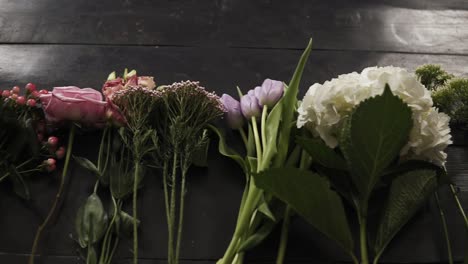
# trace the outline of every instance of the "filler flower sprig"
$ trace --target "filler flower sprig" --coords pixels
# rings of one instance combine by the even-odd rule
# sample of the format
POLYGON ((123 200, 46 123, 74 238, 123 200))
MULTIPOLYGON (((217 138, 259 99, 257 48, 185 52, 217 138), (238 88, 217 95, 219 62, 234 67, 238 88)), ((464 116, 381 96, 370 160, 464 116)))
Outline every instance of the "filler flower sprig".
POLYGON ((152 154, 155 165, 162 168, 163 174, 163 182, 168 230, 168 264, 179 264, 180 248, 182 237, 184 215, 185 195, 187 191, 187 178, 188 170, 194 162, 195 154, 206 145, 208 138, 206 130, 207 125, 222 116, 224 112, 224 108, 216 95, 207 91, 196 82, 190 81, 182 81, 158 88, 161 100, 154 113, 152 124, 159 137, 159 148, 152 154), (176 210, 177 206, 179 210, 177 214, 176 210))
POLYGON ((151 115, 156 106, 161 99, 161 92, 149 89, 141 85, 137 85, 128 87, 115 93, 112 98, 112 102, 121 110, 127 122, 125 127, 120 128, 119 133, 122 141, 130 151, 132 156, 133 178, 133 194, 132 198, 133 208, 133 264, 138 263, 138 229, 137 192, 144 174, 144 157, 157 149, 159 140, 158 139, 157 131, 151 128, 151 115))

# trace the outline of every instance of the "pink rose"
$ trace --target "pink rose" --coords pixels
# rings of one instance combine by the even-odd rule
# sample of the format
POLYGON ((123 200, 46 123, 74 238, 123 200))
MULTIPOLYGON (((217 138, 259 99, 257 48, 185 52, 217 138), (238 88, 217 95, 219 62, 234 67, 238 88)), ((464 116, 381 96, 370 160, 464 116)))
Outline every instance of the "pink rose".
POLYGON ((138 77, 138 84, 144 87, 145 87, 150 90, 154 89, 156 86, 155 81, 154 83, 154 78, 150 76, 142 76, 138 77))
MULTIPOLYGON (((91 88, 85 88, 81 89, 74 86, 69 86, 65 87, 55 87, 51 93, 43 94, 40 97, 46 117, 47 121, 53 123, 59 123, 68 121, 77 122, 87 126, 98 127, 102 127, 107 121, 109 107, 107 102, 103 101, 103 97, 101 93, 91 88)), ((118 111, 112 115, 114 115, 114 116, 121 115, 118 111)), ((111 111, 117 111, 116 109, 111 109, 111 111)))

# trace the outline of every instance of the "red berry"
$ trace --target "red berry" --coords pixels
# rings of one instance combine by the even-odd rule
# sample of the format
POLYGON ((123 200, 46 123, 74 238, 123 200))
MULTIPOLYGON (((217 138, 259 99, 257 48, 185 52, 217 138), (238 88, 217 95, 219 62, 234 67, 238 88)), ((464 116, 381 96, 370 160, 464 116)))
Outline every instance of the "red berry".
POLYGON ((9 97, 10 95, 10 91, 8 90, 3 90, 2 93, 2 97, 9 97))
POLYGON ((36 85, 32 83, 27 83, 25 87, 27 91, 32 92, 36 90, 36 85))
POLYGON ((38 92, 41 94, 48 94, 48 90, 42 89, 38 92))
POLYGON ((48 165, 46 168, 46 169, 48 172, 52 172, 52 171, 56 170, 56 165, 54 164, 50 164, 52 165, 48 165))
POLYGON ((51 165, 55 165, 56 164, 56 160, 54 158, 50 158, 46 160, 46 164, 50 166, 51 165))
POLYGON ((55 152, 57 159, 61 160, 62 159, 64 158, 65 154, 65 149, 62 145, 62 147, 58 147, 60 148, 55 152))
POLYGON ((18 96, 18 95, 14 93, 12 94, 11 94, 9 98, 13 100, 17 100, 18 96))
POLYGON ((14 86, 12 90, 12 93, 19 94, 20 92, 20 87, 18 86, 14 86))
POLYGON ((34 107, 36 104, 36 100, 34 99, 28 99, 27 101, 27 105, 31 107, 34 107))
POLYGON ((24 96, 18 96, 16 100, 17 104, 22 105, 24 105, 26 102, 26 100, 24 96))
POLYGON ((35 98, 39 98, 40 94, 38 91, 32 91, 31 93, 31 97, 35 98))
POLYGON ((53 136, 52 136, 48 138, 48 145, 53 148, 57 147, 58 141, 59 141, 57 137, 53 136))

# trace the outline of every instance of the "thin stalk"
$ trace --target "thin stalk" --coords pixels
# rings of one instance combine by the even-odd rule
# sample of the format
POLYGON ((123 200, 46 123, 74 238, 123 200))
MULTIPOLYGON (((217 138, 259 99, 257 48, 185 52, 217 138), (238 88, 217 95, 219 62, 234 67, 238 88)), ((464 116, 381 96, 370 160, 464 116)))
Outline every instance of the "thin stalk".
POLYGON ((276 260, 276 264, 282 264, 284 261, 285 254, 288 240, 289 227, 290 223, 290 210, 291 210, 289 205, 287 205, 284 216, 281 232, 281 236, 280 243, 278 251, 277 259, 276 260))
MULTIPOLYGON (((21 174, 28 173, 36 171, 42 171, 39 169, 29 169, 31 170, 27 170, 19 172, 17 173, 21 174)), ((1 178, 0 180, 1 182, 1 178)))
POLYGON ((73 124, 70 129, 67 149, 64 166, 61 177, 60 182, 59 188, 54 201, 50 209, 46 218, 41 225, 37 229, 35 237, 29 258, 28 263, 33 264, 35 259, 35 255, 40 238, 43 231, 45 229, 53 215, 57 207, 63 191, 68 170, 70 159, 72 151, 74 138, 75 134, 75 127, 73 124))
POLYGON ((181 184, 179 207, 179 216, 178 214, 179 219, 177 236, 176 249, 176 256, 175 254, 176 263, 178 263, 179 259, 180 247, 182 236, 183 224, 184 214, 184 210, 186 186, 186 173, 187 173, 186 169, 183 169, 182 175, 181 184))
POLYGON ((468 219, 463 207, 458 197, 457 192, 454 185, 453 184, 449 184, 454 200, 455 199, 459 212, 463 218, 464 220, 465 227, 468 233, 468 219))
POLYGON ((256 118, 254 117, 252 117, 252 123, 254 136, 256 149, 257 155, 257 168, 260 167, 261 167, 262 161, 262 148, 258 130, 256 118))
POLYGON ((359 218, 360 236, 360 244, 361 260, 361 264, 369 264, 368 256, 367 241, 367 219, 360 214, 359 218))
POLYGON ((102 158, 102 157, 104 150, 104 144, 106 136, 108 131, 108 128, 107 125, 103 132, 103 134, 101 138, 99 149, 98 156, 97 167, 99 172, 101 172, 102 158))
POLYGON ((240 134, 246 149, 248 149, 248 139, 243 128, 242 128, 238 129, 238 130, 240 134))
POLYGON ((118 211, 117 209, 117 205, 114 197, 112 196, 111 195, 111 199, 113 203, 114 208, 113 217, 110 223, 103 240, 101 254, 100 259, 100 263, 105 263, 107 262, 109 257, 108 255, 107 244, 109 244, 110 243, 109 238, 110 235, 113 227, 113 225, 116 219, 118 211))
POLYGON ((168 251, 169 249, 168 256, 168 262, 172 264, 174 264, 175 259, 174 258, 174 227, 175 221, 176 199, 176 186, 177 188, 176 179, 177 173, 178 155, 176 151, 174 151, 173 161, 173 165, 171 179, 172 183, 171 190, 170 213, 170 217, 171 227, 168 243, 168 251))
POLYGON ((268 108, 266 104, 265 106, 264 104, 261 119, 261 135, 262 145, 265 149, 266 143, 266 121, 268 112, 268 108))
MULTIPOLYGON (((168 234, 169 240, 172 236, 172 225, 170 212, 169 201, 169 196, 167 179, 168 175, 168 166, 167 161, 164 161, 163 170, 163 185, 165 201, 165 205, 166 217, 168 229, 168 234)), ((168 245, 168 258, 169 258, 171 251, 170 253, 171 247, 171 242, 169 242, 168 245)))
POLYGON ((435 198, 439 211, 441 220, 443 227, 445 240, 446 242, 448 258, 449 264, 453 264, 454 263, 453 260, 451 243, 449 237, 447 225, 445 215, 443 210, 441 206, 437 191, 433 194, 435 194, 435 198))
POLYGON ((10 175, 10 172, 5 173, 1 178, 0 176, 0 182, 1 182, 5 179, 10 175))
POLYGON ((133 263, 136 264, 138 263, 138 236, 137 209, 137 195, 139 179, 140 167, 140 159, 136 159, 135 162, 134 176, 133 193, 133 246, 133 263))

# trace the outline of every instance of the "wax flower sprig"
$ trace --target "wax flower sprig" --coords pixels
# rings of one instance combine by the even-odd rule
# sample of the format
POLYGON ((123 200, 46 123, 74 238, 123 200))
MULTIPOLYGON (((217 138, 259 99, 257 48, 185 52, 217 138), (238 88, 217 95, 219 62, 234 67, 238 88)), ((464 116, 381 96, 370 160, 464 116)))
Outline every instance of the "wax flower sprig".
POLYGON ((161 168, 162 172, 168 230, 168 264, 178 264, 179 262, 184 216, 185 195, 187 191, 187 177, 189 168, 193 165, 197 154, 206 147, 208 136, 205 128, 212 122, 221 117, 224 112, 224 108, 219 99, 214 93, 207 92, 198 82, 190 81, 183 81, 160 87, 156 90, 160 93, 160 101, 152 115, 152 127, 158 133, 159 146, 153 153, 154 166, 161 168))
POLYGON ((239 91, 241 97, 239 102, 230 95, 224 94, 221 99, 227 111, 226 119, 230 128, 239 131, 245 146, 245 153, 244 157, 228 147, 223 133, 215 127, 211 127, 219 136, 219 149, 220 153, 235 160, 242 168, 246 177, 246 183, 240 206, 236 225, 233 236, 224 255, 217 263, 222 264, 243 263, 244 253, 260 243, 266 238, 277 222, 284 218, 283 230, 278 254, 278 258, 281 263, 286 247, 290 212, 288 207, 274 200, 270 194, 258 188, 252 175, 259 173, 271 167, 280 167, 286 164, 295 164, 299 161, 301 152, 298 148, 290 145, 290 137, 294 134, 292 127, 294 119, 300 79, 310 52, 312 42, 310 41, 299 62, 295 72, 288 87, 282 82, 269 79, 265 80, 262 85, 250 90, 245 96, 239 91), (246 122, 248 128, 244 128, 246 122))
POLYGON ((123 143, 131 154, 131 165, 133 172, 132 188, 133 220, 133 264, 138 263, 138 217, 137 202, 138 192, 145 170, 144 160, 146 156, 158 149, 159 145, 159 141, 157 131, 151 128, 151 114, 161 100, 161 92, 151 89, 155 86, 149 87, 141 83, 134 73, 123 80, 127 82, 136 79, 135 83, 130 84, 117 91, 111 95, 107 95, 109 100, 119 108, 126 120, 126 126, 119 129, 120 138, 123 143))

